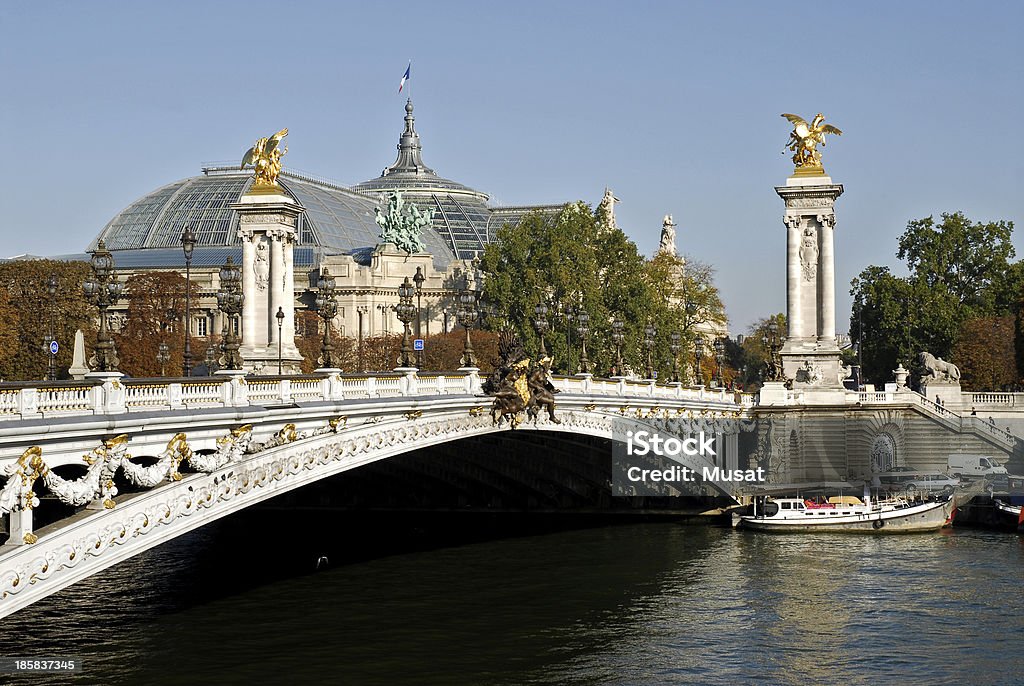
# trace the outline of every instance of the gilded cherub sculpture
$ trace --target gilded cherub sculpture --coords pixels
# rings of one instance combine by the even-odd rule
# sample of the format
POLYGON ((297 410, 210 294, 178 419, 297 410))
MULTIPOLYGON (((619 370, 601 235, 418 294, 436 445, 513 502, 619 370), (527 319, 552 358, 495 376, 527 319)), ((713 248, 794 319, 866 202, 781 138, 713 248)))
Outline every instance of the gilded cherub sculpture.
POLYGON ((288 133, 288 129, 284 128, 271 136, 259 139, 244 155, 240 169, 244 169, 247 165, 252 165, 254 169, 254 179, 253 188, 274 188, 278 186, 277 179, 282 169, 281 158, 288 150, 286 146, 282 151, 279 144, 288 133))
POLYGON ((781 114, 795 126, 787 143, 787 148, 794 153, 793 160, 795 167, 799 170, 824 173, 821 162, 821 154, 817 146, 825 147, 825 134, 841 135, 843 131, 830 124, 824 124, 825 117, 822 113, 818 113, 809 125, 806 120, 795 114, 781 114))

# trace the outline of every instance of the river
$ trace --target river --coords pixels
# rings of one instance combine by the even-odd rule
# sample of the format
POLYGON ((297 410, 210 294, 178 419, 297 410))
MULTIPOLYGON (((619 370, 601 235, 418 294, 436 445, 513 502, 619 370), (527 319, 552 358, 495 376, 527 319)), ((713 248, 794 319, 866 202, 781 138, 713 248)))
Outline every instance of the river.
POLYGON ((334 518, 326 529, 319 514, 272 512, 240 514, 161 546, 46 599, 0 623, 5 655, 84 659, 83 671, 75 676, 14 676, 11 683, 168 684, 483 684, 894 683, 1014 683, 1024 671, 1024 537, 967 530, 910 536, 775 535, 657 521, 568 530, 504 522, 478 515, 454 515, 469 527, 405 514, 379 517, 389 523, 379 526, 366 519, 334 518))

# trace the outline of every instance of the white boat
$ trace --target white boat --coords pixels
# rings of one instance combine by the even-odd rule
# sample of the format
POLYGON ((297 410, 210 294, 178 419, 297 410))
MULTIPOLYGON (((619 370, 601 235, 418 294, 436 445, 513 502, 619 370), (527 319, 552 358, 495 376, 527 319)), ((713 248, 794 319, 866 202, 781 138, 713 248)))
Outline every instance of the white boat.
POLYGON ((739 515, 738 527, 763 531, 792 532, 822 531, 827 532, 902 533, 937 530, 951 523, 952 500, 912 503, 903 498, 865 503, 853 496, 833 497, 822 503, 796 498, 775 498, 763 496, 754 500, 753 508, 749 514, 739 515))

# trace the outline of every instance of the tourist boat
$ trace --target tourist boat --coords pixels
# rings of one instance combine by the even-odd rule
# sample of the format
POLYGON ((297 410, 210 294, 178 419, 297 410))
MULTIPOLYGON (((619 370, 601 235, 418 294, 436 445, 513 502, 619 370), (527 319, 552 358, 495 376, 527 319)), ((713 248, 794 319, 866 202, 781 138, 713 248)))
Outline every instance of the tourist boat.
POLYGON ((756 498, 748 514, 738 515, 738 527, 762 531, 795 532, 820 531, 825 532, 903 533, 937 530, 951 523, 952 501, 948 499, 922 502, 911 502, 901 497, 872 503, 870 499, 866 503, 854 496, 833 496, 823 502, 794 498, 777 498, 762 496, 756 498))
POLYGON ((994 498, 990 496, 976 496, 966 503, 957 507, 954 521, 955 525, 963 525, 980 527, 1012 532, 1015 531, 1024 533, 1024 516, 1021 505, 1008 504, 999 498, 994 498))

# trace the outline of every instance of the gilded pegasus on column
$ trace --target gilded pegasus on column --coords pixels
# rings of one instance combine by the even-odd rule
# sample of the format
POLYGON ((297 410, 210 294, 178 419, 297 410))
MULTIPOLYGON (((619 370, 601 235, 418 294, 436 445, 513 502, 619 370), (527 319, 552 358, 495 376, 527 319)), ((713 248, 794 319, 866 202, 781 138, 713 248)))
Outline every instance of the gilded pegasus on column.
POLYGON ((281 149, 279 144, 288 133, 289 129, 285 128, 270 136, 258 139, 256 143, 244 154, 240 169, 244 169, 247 165, 252 165, 254 169, 254 189, 278 187, 277 180, 282 168, 281 157, 288 152, 287 146, 281 149))
POLYGON ((825 146, 825 134, 841 135, 843 131, 830 124, 824 124, 825 117, 822 113, 818 113, 810 124, 798 115, 785 113, 781 115, 793 124, 794 128, 787 143, 787 148, 795 153, 792 159, 796 168, 796 173, 811 174, 825 174, 821 162, 821 153, 817 148, 818 144, 825 146))

